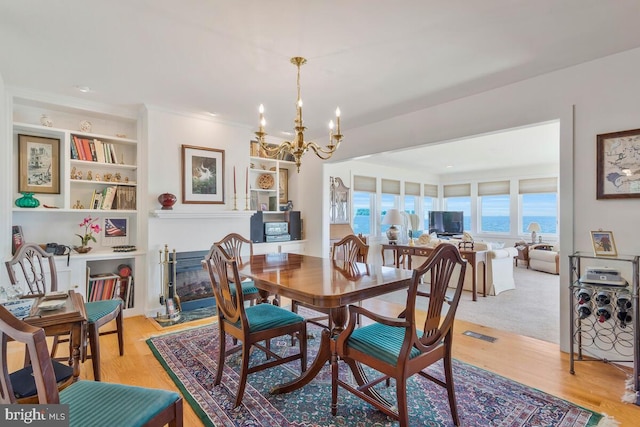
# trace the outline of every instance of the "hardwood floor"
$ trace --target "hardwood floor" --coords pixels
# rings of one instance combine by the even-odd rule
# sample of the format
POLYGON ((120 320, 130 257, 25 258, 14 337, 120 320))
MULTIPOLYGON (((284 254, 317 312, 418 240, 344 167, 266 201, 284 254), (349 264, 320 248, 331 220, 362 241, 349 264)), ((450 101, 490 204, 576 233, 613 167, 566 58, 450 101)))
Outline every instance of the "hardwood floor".
MULTIPOLYGON (((624 371, 619 367, 601 362, 580 362, 576 364, 576 375, 569 374, 569 355, 560 352, 557 345, 535 339, 476 325, 463 321, 457 321, 453 355, 458 359, 546 392, 597 412, 613 416, 621 427, 639 426, 640 407, 632 404, 625 404, 621 400, 625 387, 625 381, 630 370, 624 371), (462 334, 468 330, 498 338, 492 343, 462 334)), ((125 319, 125 353, 123 357, 118 356, 116 334, 101 337, 103 381, 174 390, 178 389, 151 352, 145 340, 152 336, 210 323, 211 318, 171 327, 163 328, 150 319, 138 316, 125 319)), ((395 316, 399 307, 375 300, 365 302, 365 306, 395 316)), ((10 370, 17 369, 22 360, 23 349, 10 343, 10 370)), ((201 426, 202 424, 186 401, 184 407, 184 426, 201 426)), ((93 380, 91 362, 86 362, 81 368, 81 378, 93 380)))

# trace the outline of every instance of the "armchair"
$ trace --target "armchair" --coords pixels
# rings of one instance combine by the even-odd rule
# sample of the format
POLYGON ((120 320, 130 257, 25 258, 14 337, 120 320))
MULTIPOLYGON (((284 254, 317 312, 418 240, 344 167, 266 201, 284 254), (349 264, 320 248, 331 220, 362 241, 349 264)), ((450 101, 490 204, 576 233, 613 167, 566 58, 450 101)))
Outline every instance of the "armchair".
POLYGON ((559 253, 553 245, 547 244, 537 244, 529 247, 529 268, 536 270, 558 275, 559 273, 559 253))
POLYGON ((346 328, 337 338, 336 347, 337 356, 332 357, 332 397, 331 410, 334 417, 337 413, 338 385, 371 404, 389 416, 399 420, 400 427, 406 427, 410 424, 406 397, 407 379, 413 375, 418 374, 446 388, 452 417, 455 425, 460 425, 456 404, 451 359, 454 318, 461 294, 466 264, 455 246, 441 243, 423 265, 415 269, 407 296, 406 309, 396 318, 384 317, 359 306, 349 305, 349 322, 346 328), (380 398, 372 387, 391 378, 395 379, 397 402, 394 406, 380 398), (444 363, 444 381, 433 377, 422 370, 441 359, 444 363), (358 385, 339 377, 338 359, 343 360, 350 366, 358 385), (370 381, 358 364, 365 364, 382 375, 370 381), (360 314, 375 322, 356 329, 356 318, 360 314), (426 293, 418 290, 423 276, 430 284, 430 291, 426 293), (417 319, 417 310, 427 312, 426 319, 423 323, 417 319), (449 285, 456 289, 449 298, 447 293, 449 285))

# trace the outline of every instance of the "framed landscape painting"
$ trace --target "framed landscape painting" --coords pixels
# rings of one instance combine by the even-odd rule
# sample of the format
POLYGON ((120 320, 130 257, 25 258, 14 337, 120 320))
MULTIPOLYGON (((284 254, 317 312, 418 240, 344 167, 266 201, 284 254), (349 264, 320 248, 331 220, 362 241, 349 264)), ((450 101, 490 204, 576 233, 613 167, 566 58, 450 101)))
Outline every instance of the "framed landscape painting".
POLYGON ((19 192, 43 193, 60 194, 60 139, 33 136, 20 134, 18 137, 19 159, 19 192))
POLYGON ((593 246, 595 256, 617 256, 617 251, 614 240, 612 231, 598 231, 591 231, 592 244, 593 246))
POLYGON ((224 150, 186 145, 182 145, 182 203, 189 204, 224 204, 224 150))

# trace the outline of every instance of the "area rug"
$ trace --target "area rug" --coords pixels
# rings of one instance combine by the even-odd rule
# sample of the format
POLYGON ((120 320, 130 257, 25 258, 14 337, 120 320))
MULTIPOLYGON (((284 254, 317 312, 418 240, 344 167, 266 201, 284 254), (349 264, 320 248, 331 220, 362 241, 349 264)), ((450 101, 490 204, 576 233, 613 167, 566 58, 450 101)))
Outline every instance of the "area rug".
MULTIPOLYGON (((249 375, 242 405, 233 410, 232 405, 239 378, 239 355, 230 356, 225 364, 221 386, 214 386, 219 334, 217 325, 214 324, 150 338, 146 342, 206 426, 257 426, 264 427, 307 426, 326 427, 343 426, 377 427, 398 425, 395 421, 344 390, 339 390, 338 415, 334 417, 330 413, 331 379, 330 367, 328 363, 311 383, 299 390, 287 394, 273 395, 268 392, 273 386, 296 378, 300 373, 300 363, 293 362, 249 375)), ((454 379, 461 425, 468 427, 507 426, 512 427, 538 426, 591 427, 607 420, 600 415, 550 395, 460 361, 454 360, 454 379)), ((410 379, 408 390, 408 401, 411 426, 452 426, 446 390, 417 375, 410 379)), ((309 361, 313 360, 320 340, 320 328, 309 324, 309 361)), ((281 355, 296 351, 288 337, 271 341, 281 355)), ((379 392, 393 399, 395 392, 393 385, 387 388, 382 384, 379 392)), ((428 371, 441 379, 442 365, 434 365, 428 371)), ((263 353, 255 350, 252 354, 251 364, 262 361, 263 353)))

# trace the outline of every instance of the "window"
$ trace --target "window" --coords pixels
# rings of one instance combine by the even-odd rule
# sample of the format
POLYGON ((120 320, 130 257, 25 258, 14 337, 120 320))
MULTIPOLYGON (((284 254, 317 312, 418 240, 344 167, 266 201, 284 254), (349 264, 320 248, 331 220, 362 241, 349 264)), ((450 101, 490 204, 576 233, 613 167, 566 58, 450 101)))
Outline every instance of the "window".
POLYGON ((532 193, 530 194, 523 194, 521 203, 522 209, 522 233, 526 234, 530 234, 527 229, 531 222, 537 222, 541 228, 539 235, 550 234, 557 235, 557 193, 532 193))
POLYGON ((438 196, 438 189, 437 185, 428 184, 424 184, 423 212, 423 223, 424 221, 423 230, 428 233, 429 227, 429 211, 435 210, 436 206, 435 207, 434 202, 438 196))
POLYGON ((471 197, 450 197, 445 199, 446 210, 451 211, 463 211, 464 222, 463 228, 466 232, 471 230, 471 197))
POLYGON ((374 211, 375 201, 375 194, 368 192, 361 192, 353 191, 353 209, 354 215, 352 223, 352 227, 355 234, 361 233, 364 235, 370 235, 373 227, 372 224, 372 219, 371 212, 374 211))
POLYGON ((480 232, 490 232, 509 233, 511 229, 510 222, 510 181, 497 181, 495 182, 482 182, 478 184, 478 193, 480 204, 480 232))

